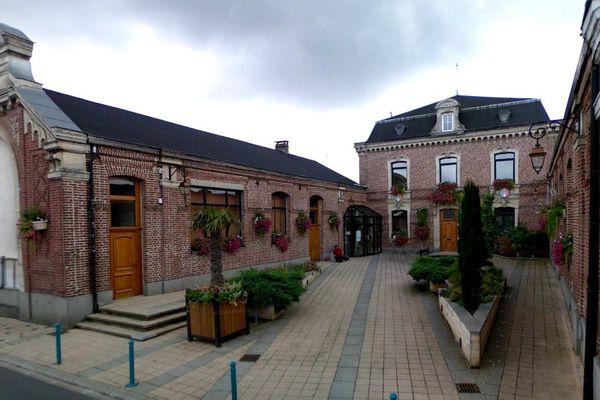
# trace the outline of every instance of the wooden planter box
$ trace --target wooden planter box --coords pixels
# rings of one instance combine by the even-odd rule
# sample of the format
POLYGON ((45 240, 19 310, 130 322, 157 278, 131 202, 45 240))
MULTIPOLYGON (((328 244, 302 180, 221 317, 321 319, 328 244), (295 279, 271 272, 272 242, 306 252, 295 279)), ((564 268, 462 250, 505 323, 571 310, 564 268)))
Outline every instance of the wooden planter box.
POLYGON ((249 324, 246 304, 240 302, 236 305, 225 303, 204 304, 195 302, 186 301, 186 312, 187 318, 188 340, 191 341, 195 338, 203 340, 213 341, 218 348, 223 342, 244 333, 249 334, 249 324))

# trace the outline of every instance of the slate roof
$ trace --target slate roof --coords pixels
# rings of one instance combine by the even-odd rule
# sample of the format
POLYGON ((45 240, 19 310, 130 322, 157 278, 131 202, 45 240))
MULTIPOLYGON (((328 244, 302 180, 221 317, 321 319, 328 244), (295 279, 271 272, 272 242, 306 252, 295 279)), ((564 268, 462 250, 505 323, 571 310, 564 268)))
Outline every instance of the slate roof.
MULTIPOLYGON (((465 127, 465 133, 513 126, 526 125, 536 122, 550 120, 540 100, 538 99, 486 97, 457 95, 450 98, 459 102, 460 106, 459 113, 459 120, 465 127), (502 110, 510 110, 510 116, 507 122, 501 122, 498 113, 502 110)), ((404 140, 431 137, 431 132, 436 123, 436 113, 435 106, 439 101, 377 122, 366 143, 404 140), (404 125, 404 132, 398 136, 395 127, 399 124, 404 125)), ((448 136, 456 135, 456 133, 449 133, 448 136)), ((436 133, 436 137, 442 135, 436 133)))
POLYGON ((84 132, 94 137, 174 151, 180 153, 253 168, 351 186, 356 185, 355 182, 315 161, 301 157, 231 138, 210 133, 121 109, 97 103, 46 89, 44 91, 69 118, 84 132))

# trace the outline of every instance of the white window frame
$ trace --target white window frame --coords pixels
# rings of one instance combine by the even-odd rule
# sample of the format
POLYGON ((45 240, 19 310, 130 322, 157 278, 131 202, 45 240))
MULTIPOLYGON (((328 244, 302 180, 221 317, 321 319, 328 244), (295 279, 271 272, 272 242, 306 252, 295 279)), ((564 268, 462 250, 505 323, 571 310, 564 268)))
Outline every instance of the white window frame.
POLYGON ((386 189, 384 190, 389 191, 392 186, 392 164, 396 162, 406 162, 407 168, 407 185, 406 190, 409 190, 411 184, 410 179, 410 172, 411 164, 409 159, 405 157, 401 157, 393 159, 392 159, 387 162, 387 166, 388 184, 386 189))
POLYGON ((505 148, 503 149, 496 149, 490 153, 490 184, 494 183, 495 177, 495 158, 496 154, 503 153, 510 153, 510 152, 514 153, 514 183, 519 185, 519 152, 517 149, 509 148, 505 148))
POLYGON ((446 112, 441 114, 441 131, 444 132, 450 132, 454 130, 454 112, 446 112), (447 122, 449 125, 449 129, 446 128, 447 122))
POLYGON ((461 158, 459 154, 449 153, 451 154, 444 154, 436 156, 436 162, 435 166, 436 172, 436 180, 437 184, 442 183, 441 179, 440 170, 440 160, 442 159, 451 157, 456 158, 457 162, 456 163, 456 183, 457 187, 461 187, 460 178, 460 166, 461 158))

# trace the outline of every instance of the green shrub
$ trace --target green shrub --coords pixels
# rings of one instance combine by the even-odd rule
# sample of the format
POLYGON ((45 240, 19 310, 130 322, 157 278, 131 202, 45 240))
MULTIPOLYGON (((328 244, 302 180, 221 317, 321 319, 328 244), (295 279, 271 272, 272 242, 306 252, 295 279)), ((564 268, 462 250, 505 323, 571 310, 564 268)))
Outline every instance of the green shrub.
MULTIPOLYGON (((480 303, 485 303, 491 301, 491 298, 499 293, 505 279, 502 269, 493 266, 482 268, 482 279, 481 286, 480 303)), ((461 278, 459 269, 456 263, 451 269, 448 279, 449 287, 445 294, 445 295, 450 301, 454 301, 464 306, 462 299, 462 291, 460 285, 461 278)))
POLYGON ((263 270, 249 269, 242 271, 240 277, 243 287, 248 293, 248 305, 251 307, 262 307, 270 304, 274 305, 276 310, 286 309, 293 301, 299 301, 300 296, 304 290, 302 286, 302 280, 304 276, 304 266, 300 264, 299 266, 272 268, 263 270))
POLYGON ((221 303, 237 304, 238 301, 244 301, 248 294, 244 289, 242 284, 237 280, 229 280, 221 286, 208 286, 197 288, 188 288, 185 293, 185 297, 188 301, 206 304, 211 304, 215 300, 221 303))
POLYGON ((446 280, 451 272, 451 268, 457 261, 456 257, 446 256, 435 257, 429 256, 421 256, 414 261, 408 273, 417 281, 423 279, 433 282, 437 282, 446 280))
POLYGON ((520 224, 508 232, 508 236, 511 241, 511 246, 514 251, 520 253, 526 250, 527 245, 527 241, 529 234, 529 229, 524 225, 520 224))

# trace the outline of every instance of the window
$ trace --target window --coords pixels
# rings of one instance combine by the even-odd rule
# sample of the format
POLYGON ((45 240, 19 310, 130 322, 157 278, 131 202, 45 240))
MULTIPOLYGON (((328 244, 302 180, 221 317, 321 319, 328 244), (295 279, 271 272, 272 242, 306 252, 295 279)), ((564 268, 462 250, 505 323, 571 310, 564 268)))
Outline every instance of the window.
POLYGON ((440 183, 445 182, 453 183, 457 183, 457 157, 444 157, 439 160, 439 179, 440 183))
POLYGON ((515 179, 515 152, 502 152, 494 155, 494 179, 515 179))
POLYGON ((397 161, 391 163, 391 180, 392 186, 402 183, 406 189, 407 188, 407 184, 408 170, 407 165, 408 165, 407 161, 397 161))
POLYGON ((139 195, 137 187, 134 181, 123 178, 110 178, 109 184, 110 190, 110 227, 134 227, 138 226, 139 220, 136 210, 136 203, 139 195))
POLYGON ((272 232, 275 233, 287 234, 287 195, 283 193, 274 193, 272 196, 272 205, 273 225, 272 232))
MULTIPOLYGON (((223 189, 199 187, 191 187, 191 203, 192 215, 200 209, 204 207, 212 207, 220 209, 228 209, 229 213, 241 221, 241 191, 227 189, 223 189)), ((229 230, 227 227, 225 235, 229 235, 229 230)))
POLYGON ((442 132, 449 132, 454 130, 454 113, 452 112, 448 112, 450 113, 445 113, 441 115, 442 128, 442 132))
POLYGON ((497 208, 494 211, 496 218, 496 223, 499 231, 504 232, 508 231, 514 228, 514 224, 515 220, 514 215, 514 208, 510 207, 503 207, 497 208))
POLYGON ((392 235, 393 235, 399 232, 403 232, 404 234, 408 234, 408 227, 407 210, 397 210, 392 212, 392 235))

